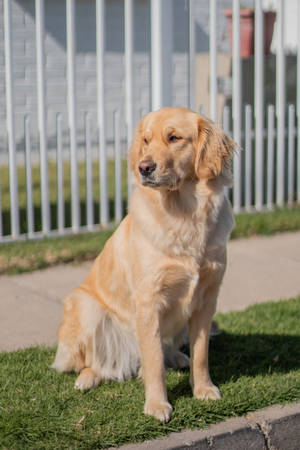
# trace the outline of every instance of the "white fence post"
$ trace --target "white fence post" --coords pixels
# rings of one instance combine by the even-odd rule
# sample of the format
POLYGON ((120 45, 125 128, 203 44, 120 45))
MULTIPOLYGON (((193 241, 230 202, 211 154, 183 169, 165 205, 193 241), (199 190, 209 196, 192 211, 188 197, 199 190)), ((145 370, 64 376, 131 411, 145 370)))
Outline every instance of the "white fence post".
MULTIPOLYGON (((268 209, 272 209, 274 205, 283 206, 286 200, 290 206, 295 200, 300 201, 300 0, 298 4, 297 83, 296 106, 289 105, 287 121, 284 39, 284 0, 277 0, 276 107, 268 105, 266 121, 264 102, 264 25, 263 0, 255 0, 254 108, 254 118, 250 104, 245 106, 245 135, 242 131, 244 111, 242 105, 242 80, 240 46, 240 0, 233 0, 232 113, 228 107, 223 108, 223 128, 230 133, 231 121, 234 140, 240 145, 245 143, 245 169, 239 151, 234 156, 233 208, 235 212, 240 212, 245 199, 245 209, 251 211, 253 202, 257 211, 263 210, 265 201, 268 209), (266 168, 264 145, 267 141, 266 168), (255 166, 253 153, 255 147, 255 166)), ((162 107, 172 105, 172 82, 173 0, 150 0, 151 32, 151 109, 156 110, 162 107)), ((39 135, 42 229, 44 235, 52 234, 51 226, 48 155, 47 142, 45 55, 44 51, 45 29, 45 0, 34 0, 35 14, 38 131, 39 135)), ((11 231, 8 240, 16 240, 20 234, 20 221, 14 104, 14 79, 12 47, 12 0, 3 0, 6 107, 9 167, 10 213, 11 231)), ((67 67, 68 118, 70 138, 72 232, 80 230, 80 199, 77 146, 76 89, 76 43, 75 10, 76 0, 66 0, 67 67)), ((105 7, 107 0, 96 0, 97 125, 99 141, 99 164, 100 222, 105 228, 109 222, 108 174, 106 141, 105 74, 105 7)), ((134 112, 134 10, 135 0, 125 0, 124 28, 125 32, 125 113, 128 144, 133 140, 134 120, 140 111, 134 112)), ((209 12, 209 68, 210 118, 218 122, 217 45, 218 39, 217 8, 221 4, 216 0, 211 0, 205 4, 209 12)), ((114 112, 113 124, 115 163, 115 208, 114 217, 118 223, 122 217, 122 161, 120 120, 120 108, 114 112)), ((196 0, 188 0, 189 9, 188 102, 190 108, 195 109, 196 69, 196 37, 195 20, 196 0)), ((64 189, 64 167, 62 117, 59 113, 57 120, 57 200, 58 231, 65 234, 64 189)), ((92 231, 94 224, 92 171, 93 167, 92 129, 90 113, 86 113, 85 122, 86 164, 86 186, 87 228, 92 231)), ((35 237, 30 131, 30 118, 25 116, 25 147, 28 237, 35 237)), ((7 240, 3 236, 1 203, 0 206, 0 240, 7 240)), ((128 194, 131 190, 130 177, 128 173, 128 194)))
MULTIPOLYGON (((241 76, 240 44, 240 7, 239 0, 233 0, 233 59, 232 63, 233 81, 233 92, 232 96, 233 110, 232 112, 233 116, 233 137, 237 144, 241 145, 241 105, 242 101, 241 76)), ((236 213, 240 211, 241 207, 241 159, 240 155, 237 151, 234 155, 234 159, 233 163, 234 169, 233 203, 233 208, 236 213)))
POLYGON ((37 77, 37 89, 38 111, 39 145, 40 143, 40 167, 41 189, 42 224, 42 231, 46 236, 50 230, 51 224, 49 198, 48 171, 47 138, 46 129, 46 116, 45 83, 44 68, 45 64, 44 57, 44 36, 45 32, 44 27, 44 0, 35 0, 36 44, 37 77))
POLYGON ((209 46, 210 68, 210 117, 213 121, 217 122, 217 15, 216 0, 210 0, 210 16, 209 21, 210 25, 209 40, 209 46))
POLYGON ((277 23, 277 40, 278 44, 276 58, 276 103, 277 125, 277 185, 276 202, 278 206, 283 206, 284 202, 285 180, 285 135, 285 66, 284 43, 284 4, 283 0, 278 0, 277 23))
POLYGON ((267 208, 271 210, 274 205, 274 139, 275 133, 274 129, 275 113, 275 109, 273 105, 269 105, 267 111, 267 208))
POLYGON ((63 146, 63 137, 62 122, 63 118, 60 112, 56 117, 56 129, 57 161, 57 218, 58 230, 60 234, 63 234, 65 225, 65 218, 64 195, 64 169, 63 146))
POLYGON ((133 10, 134 2, 133 0, 125 0, 125 92, 126 114, 127 138, 129 143, 131 143, 133 134, 133 71, 134 37, 134 14, 133 10))
POLYGON ((194 19, 195 11, 195 0, 189 0, 189 53, 188 57, 189 59, 188 70, 189 76, 188 80, 189 84, 188 93, 188 105, 191 110, 196 110, 196 91, 195 93, 196 87, 196 36, 195 17, 194 19))
POLYGON ((251 105, 246 105, 245 108, 245 207, 247 211, 251 211, 252 191, 252 109, 251 105))
POLYGON ((11 21, 11 0, 4 0, 3 7, 4 5, 4 34, 5 56, 5 79, 6 101, 6 114, 8 138, 9 164, 10 201, 11 232, 12 238, 16 239, 20 233, 19 218, 18 191, 18 180, 17 175, 16 154, 14 121, 14 106, 13 83, 12 56, 12 44, 11 21))
POLYGON ((107 174, 107 164, 106 141, 105 116, 105 73, 104 69, 105 49, 105 0, 96 0, 96 36, 97 42, 96 46, 97 56, 97 112, 99 141, 99 164, 100 184, 99 182, 100 190, 100 221, 103 226, 107 226, 109 220, 108 201, 107 174))
POLYGON ((262 8, 262 0, 256 0, 255 5, 255 77, 254 84, 255 88, 254 93, 255 115, 255 205, 257 212, 263 209, 263 171, 264 165, 263 154, 264 136, 263 138, 264 122, 264 88, 263 90, 264 82, 264 14, 262 8))
POLYGON ((27 232, 29 238, 33 237, 34 233, 34 208, 33 204, 32 183, 32 173, 31 154, 31 150, 30 127, 30 117, 27 115, 24 122, 25 140, 25 159, 26 181, 26 191, 27 209, 26 207, 27 213, 27 232))
POLYGON ((76 46, 75 23, 75 0, 66 0, 67 11, 67 64, 68 86, 68 113, 70 136, 71 169, 71 195, 72 217, 72 230, 76 233, 79 229, 80 224, 79 201, 78 170, 77 151, 76 126, 76 110, 75 77, 75 62, 76 46))
POLYGON ((291 207, 294 201, 294 183, 295 179, 294 175, 295 163, 295 147, 294 142, 295 134, 294 136, 295 130, 295 109, 294 105, 290 104, 288 108, 288 203, 291 207))
POLYGON ((85 113, 85 136, 86 158, 86 162, 85 160, 86 166, 86 219, 88 231, 93 229, 94 221, 93 196, 93 171, 92 148, 91 125, 91 118, 90 113, 85 113))
MULTIPOLYGON (((134 0, 125 0, 125 93, 126 115, 127 146, 128 150, 132 142, 134 125, 133 112, 133 74, 134 62, 133 58, 134 52, 134 0)), ((128 173, 128 198, 130 197, 132 189, 131 176, 129 161, 128 159, 127 169, 128 173)))
POLYGON ((172 10, 172 0, 151 0, 151 78, 152 102, 152 110, 156 110, 160 108, 172 105, 172 10))
POLYGON ((121 221, 123 212, 122 209, 122 166, 120 138, 120 113, 118 109, 114 113, 114 145, 115 167, 115 220, 117 223, 121 221))

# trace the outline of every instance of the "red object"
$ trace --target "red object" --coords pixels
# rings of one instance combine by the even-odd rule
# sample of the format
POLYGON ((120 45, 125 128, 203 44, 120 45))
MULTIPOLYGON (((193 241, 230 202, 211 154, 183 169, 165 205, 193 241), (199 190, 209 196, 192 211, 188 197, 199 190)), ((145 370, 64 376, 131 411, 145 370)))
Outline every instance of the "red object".
MULTIPOLYGON (((255 18, 254 9, 240 9, 240 53, 242 58, 246 58, 254 55, 254 38, 255 18)), ((276 12, 270 11, 264 11, 264 39, 265 53, 266 55, 270 54, 270 46, 272 41, 274 25, 276 18, 276 12)), ((223 12, 227 19, 228 23, 228 30, 230 42, 231 49, 232 51, 232 9, 224 9, 223 12)))

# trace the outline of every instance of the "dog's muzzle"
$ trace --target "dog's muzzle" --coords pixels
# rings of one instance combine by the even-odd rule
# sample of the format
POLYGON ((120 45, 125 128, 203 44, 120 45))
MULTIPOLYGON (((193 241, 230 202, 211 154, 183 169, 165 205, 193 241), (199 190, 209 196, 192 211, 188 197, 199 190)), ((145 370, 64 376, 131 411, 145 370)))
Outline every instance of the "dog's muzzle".
POLYGON ((150 160, 144 160, 140 162, 138 167, 140 174, 144 177, 149 177, 155 170, 157 165, 156 164, 156 163, 150 160))

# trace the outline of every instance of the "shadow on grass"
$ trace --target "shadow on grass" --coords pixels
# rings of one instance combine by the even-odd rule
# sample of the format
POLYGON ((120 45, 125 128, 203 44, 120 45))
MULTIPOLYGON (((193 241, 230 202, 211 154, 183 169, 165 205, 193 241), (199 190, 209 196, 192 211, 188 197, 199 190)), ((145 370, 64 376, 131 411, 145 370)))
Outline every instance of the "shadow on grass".
MULTIPOLYGON (((230 381, 236 381, 242 377, 254 377, 258 375, 285 374, 300 368, 300 336, 263 334, 251 334, 245 335, 228 333, 223 331, 219 336, 215 336, 210 343, 210 350, 209 354, 211 378, 216 385, 220 385, 230 381)), ((189 384, 188 369, 186 376, 169 391, 171 400, 182 396, 187 397, 192 397, 192 392, 189 384)), ((187 346, 182 350, 188 354, 189 352, 187 346)))
MULTIPOLYGON (((42 228, 42 211, 40 206, 34 206, 34 228, 38 233, 42 228)), ((9 235, 11 231, 10 218, 10 210, 3 210, 2 216, 3 224, 3 235, 9 235)), ((26 208, 20 208, 19 212, 20 224, 20 234, 27 233, 27 212, 26 208)), ((50 206, 51 228, 54 230, 58 228, 58 212, 56 203, 52 203, 50 206)), ((64 204, 65 213, 64 217, 65 221, 65 228, 71 227, 71 219, 72 215, 71 202, 69 201, 64 204)), ((87 206, 85 201, 80 201, 80 224, 83 226, 87 224, 87 206)), ((99 202, 93 202, 94 223, 96 224, 100 222, 100 215, 99 217, 100 206, 99 202)), ((115 215, 115 202, 113 199, 109 199, 108 206, 110 219, 113 220, 115 215)), ((123 214, 127 213, 127 200, 123 200, 123 214)))

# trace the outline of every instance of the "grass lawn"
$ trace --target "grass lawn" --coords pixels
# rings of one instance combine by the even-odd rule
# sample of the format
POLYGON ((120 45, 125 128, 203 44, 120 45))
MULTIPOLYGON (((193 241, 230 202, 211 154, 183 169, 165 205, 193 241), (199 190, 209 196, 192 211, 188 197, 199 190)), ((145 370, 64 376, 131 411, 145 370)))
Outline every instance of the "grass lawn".
MULTIPOLYGON (((100 231, 96 232, 55 238, 47 238, 36 241, 24 241, 0 245, 0 274, 14 274, 43 268, 60 263, 77 262, 94 259, 102 248, 112 231, 100 231)), ((291 208, 278 209, 271 212, 236 215, 236 227, 233 231, 231 238, 249 237, 256 235, 267 235, 279 232, 300 230, 300 205, 291 208)), ((3 230, 4 234, 9 234, 10 226, 9 179, 8 166, 1 166, 0 171, 3 230)), ((57 201, 56 168, 55 162, 49 162, 49 185, 52 229, 57 227, 57 201)), ((32 171, 35 226, 36 231, 41 230, 40 185, 40 172, 39 165, 34 165, 32 171)), ((21 165, 18 169, 18 181, 21 233, 26 232, 26 195, 25 168, 21 165)), ((64 162, 64 190, 65 212, 65 223, 67 227, 71 225, 70 180, 70 163, 64 162)), ((78 163, 81 224, 85 224, 86 217, 85 200, 85 163, 78 163)), ((93 190, 95 223, 99 222, 99 188, 98 165, 95 161, 93 165, 93 190)), ((114 161, 108 160, 108 190, 110 215, 112 219, 114 208, 114 161)), ((126 211, 127 177, 126 161, 123 159, 122 172, 122 192, 124 211, 126 211)))
POLYGON ((277 403, 293 402, 300 399, 300 332, 299 328, 300 306, 300 297, 294 299, 257 305, 244 311, 218 315, 217 319, 223 332, 211 341, 210 356, 211 377, 220 389, 223 396, 221 400, 204 402, 193 398, 188 381, 188 371, 168 371, 166 378, 169 399, 174 409, 171 421, 165 424, 143 414, 144 392, 141 380, 130 380, 124 383, 104 382, 96 389, 83 393, 73 389, 76 374, 59 374, 48 368, 53 361, 55 348, 32 348, 20 351, 0 354, 0 440, 2 448, 50 448, 104 448, 131 442, 138 442, 188 428, 202 428, 227 418, 243 415, 251 411, 277 403))
MULTIPOLYGON (((56 238, 46 238, 42 240, 34 241, 25 241, 0 245, 0 274, 14 274, 43 268, 60 263, 73 262, 79 262, 94 259, 102 248, 112 231, 100 231, 56 238)), ((256 235, 268 235, 280 232, 300 230, 300 206, 292 209, 279 209, 271 212, 247 214, 241 214, 236 216, 236 226, 232 234, 231 238, 249 237, 256 235)))
MULTIPOLYGON (((0 166, 1 201, 2 207, 3 234, 10 234, 10 210, 9 177, 8 166, 0 166)), ((41 231, 41 213, 40 166, 36 164, 32 166, 32 186, 34 210, 34 215, 35 231, 41 231)), ((50 161, 48 165, 49 172, 49 195, 51 218, 51 229, 57 229, 57 167, 55 162, 50 161)), ((27 230, 26 202, 26 179, 25 166, 18 166, 18 196, 20 216, 20 232, 24 234, 27 230)), ((81 225, 86 225, 86 180, 85 163, 81 162, 78 165, 78 178, 80 209, 80 221, 81 225)), ((70 162, 64 162, 64 196, 65 218, 65 227, 71 227, 71 193, 70 170, 70 162)), ((93 202, 94 210, 94 217, 95 223, 99 223, 99 170, 98 163, 94 161, 92 169, 93 202)), ((115 181, 114 170, 114 160, 108 160, 107 170, 108 180, 108 193, 110 217, 113 218, 114 214, 114 200, 115 194, 114 185, 115 181)), ((126 160, 122 160, 122 194, 124 210, 127 208, 127 165, 126 160)))

